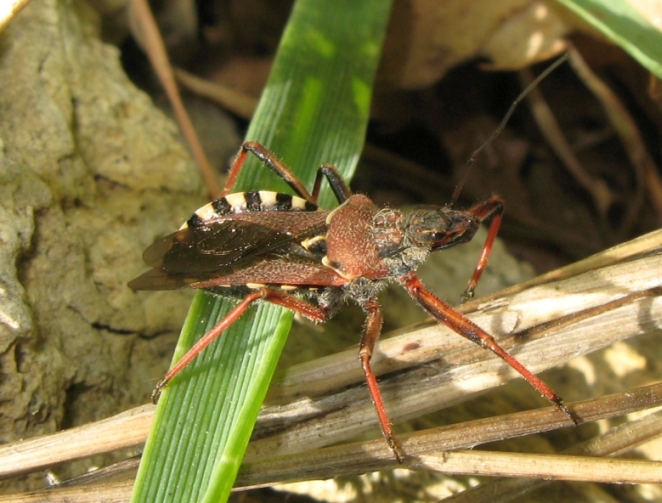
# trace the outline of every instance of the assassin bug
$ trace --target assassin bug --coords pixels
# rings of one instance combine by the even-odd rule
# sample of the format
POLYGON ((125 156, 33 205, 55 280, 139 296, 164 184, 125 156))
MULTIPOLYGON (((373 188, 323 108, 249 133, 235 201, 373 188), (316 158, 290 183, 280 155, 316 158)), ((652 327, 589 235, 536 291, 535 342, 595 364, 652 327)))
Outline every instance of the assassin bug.
POLYGON ((367 317, 360 344, 359 356, 383 435, 397 459, 402 459, 370 362, 372 353, 382 328, 382 314, 377 297, 388 281, 397 281, 433 317, 459 334, 493 352, 519 373, 543 396, 575 421, 556 393, 497 344, 492 336, 425 288, 415 273, 429 253, 469 241, 483 222, 491 218, 488 236, 465 295, 471 297, 485 267, 502 219, 503 201, 496 195, 462 212, 449 206, 405 211, 378 207, 365 195, 353 194, 334 167, 328 164, 319 167, 311 194, 283 162, 257 142, 245 142, 231 168, 223 197, 198 209, 178 231, 158 240, 144 252, 144 262, 153 268, 128 284, 134 290, 161 290, 187 287, 204 289, 217 294, 244 298, 233 310, 189 350, 157 384, 152 396, 155 403, 162 389, 212 341, 241 316, 252 303, 263 300, 288 308, 316 322, 326 321, 347 299, 363 307, 367 317), (265 191, 229 193, 250 151, 294 190, 297 196, 265 191), (317 200, 324 177, 328 181, 340 205, 331 211, 318 208, 317 200))

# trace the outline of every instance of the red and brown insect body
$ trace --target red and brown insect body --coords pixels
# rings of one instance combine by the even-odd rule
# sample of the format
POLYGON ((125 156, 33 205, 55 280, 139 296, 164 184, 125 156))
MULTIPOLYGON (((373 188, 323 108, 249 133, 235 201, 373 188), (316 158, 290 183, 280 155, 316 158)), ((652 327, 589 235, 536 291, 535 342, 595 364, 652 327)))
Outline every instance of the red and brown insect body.
POLYGON ((383 434, 397 459, 402 458, 369 360, 381 331, 383 318, 377 297, 388 281, 395 280, 433 317, 459 334, 495 353, 519 373, 546 398, 575 421, 558 396, 544 383, 498 345, 488 333, 426 289, 415 274, 429 253, 469 241, 483 221, 492 218, 487 240, 465 295, 470 298, 485 266, 500 224, 504 204, 499 197, 493 196, 463 212, 447 207, 416 209, 406 212, 388 208, 380 209, 366 196, 352 194, 333 166, 325 165, 319 168, 312 195, 285 165, 257 142, 245 142, 231 170, 226 193, 230 190, 248 152, 252 152, 294 189, 299 197, 265 191, 229 194, 199 209, 180 230, 156 242, 145 251, 144 260, 152 269, 130 283, 135 290, 160 290, 187 287, 205 289, 217 294, 243 297, 242 301, 192 348, 157 384, 152 398, 156 401, 162 389, 212 341, 240 317, 253 302, 263 300, 288 308, 316 322, 326 321, 345 301, 353 301, 362 307, 367 317, 360 344, 360 360, 383 434), (334 211, 319 210, 316 203, 323 177, 328 180, 340 204, 334 211))

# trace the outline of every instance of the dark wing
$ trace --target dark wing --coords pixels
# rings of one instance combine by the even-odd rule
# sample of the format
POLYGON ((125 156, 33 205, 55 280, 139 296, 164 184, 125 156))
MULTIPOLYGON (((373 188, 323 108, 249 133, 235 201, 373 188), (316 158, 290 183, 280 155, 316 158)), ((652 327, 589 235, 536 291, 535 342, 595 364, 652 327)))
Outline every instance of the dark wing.
MULTIPOLYGON (((187 227, 158 240, 145 250, 143 256, 144 262, 153 269, 130 282, 129 286, 136 290, 158 290, 182 288, 198 282, 231 275, 236 272, 250 267, 262 261, 279 257, 286 257, 292 254, 296 255, 298 260, 306 260, 306 253, 299 243, 301 239, 318 231, 319 224, 305 230, 299 229, 296 234, 275 229, 276 225, 267 225, 253 221, 233 218, 211 222, 197 227, 187 227)), ((281 214, 281 218, 287 219, 287 215, 281 214)), ((315 258, 309 255, 310 261, 315 258)))
POLYGON ((225 269, 232 270, 243 266, 258 254, 270 251, 293 240, 292 236, 259 224, 238 220, 227 220, 200 227, 185 228, 159 240, 145 250, 143 257, 145 263, 154 268, 161 268, 169 272, 181 272, 192 273, 215 272, 223 274, 225 269))

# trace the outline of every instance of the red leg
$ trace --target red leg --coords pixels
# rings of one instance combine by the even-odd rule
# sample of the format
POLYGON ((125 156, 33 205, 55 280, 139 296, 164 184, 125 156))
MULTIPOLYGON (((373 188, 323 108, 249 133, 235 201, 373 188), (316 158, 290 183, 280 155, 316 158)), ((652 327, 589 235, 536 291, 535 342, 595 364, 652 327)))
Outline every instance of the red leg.
POLYGON ((491 351, 501 358, 512 368, 521 374, 542 396, 554 404, 571 419, 573 423, 578 424, 577 420, 564 405, 562 399, 547 385, 512 356, 500 347, 493 337, 477 325, 427 290, 413 272, 399 278, 400 282, 417 301, 420 305, 440 322, 464 337, 491 351))
POLYGON ((301 197, 316 205, 316 198, 313 198, 295 174, 281 161, 271 152, 257 142, 249 141, 242 144, 240 151, 235 160, 229 172, 225 187, 221 195, 225 197, 233 188, 238 175, 242 168, 249 152, 251 152, 273 171, 297 193, 301 197))
POLYGON ((317 203, 322 180, 326 177, 339 203, 343 203, 352 193, 334 166, 330 164, 323 165, 318 169, 312 195, 308 191, 296 175, 277 157, 258 142, 249 141, 243 143, 239 152, 228 174, 227 181, 221 196, 227 195, 233 188, 249 152, 251 152, 293 189, 299 196, 316 205, 317 203))
POLYGON ((493 244, 501 224, 504 208, 502 199, 494 195, 488 199, 473 206, 468 211, 481 222, 492 216, 492 218, 487 237, 480 257, 469 284, 462 297, 463 302, 473 298, 475 289, 486 266, 492 249, 493 244))
POLYGON ((157 403, 163 388, 201 353, 210 343, 218 337, 228 328, 257 300, 264 300, 290 309, 318 322, 325 321, 328 317, 328 312, 324 309, 316 306, 280 291, 261 288, 249 294, 224 318, 219 322, 196 343, 166 374, 157 384, 151 395, 152 402, 157 403))
POLYGON ((338 202, 343 203, 353 194, 333 164, 325 164, 320 167, 319 166, 313 188, 312 197, 317 202, 321 186, 322 181, 325 176, 338 202))
POLYGON ((363 309, 367 312, 367 317, 360 345, 359 355, 369 391, 377 413, 382 433, 398 462, 402 463, 402 452, 393 434, 391 425, 379 388, 376 378, 371 368, 370 363, 374 347, 382 329, 383 319, 380 306, 374 298, 362 304, 363 309))

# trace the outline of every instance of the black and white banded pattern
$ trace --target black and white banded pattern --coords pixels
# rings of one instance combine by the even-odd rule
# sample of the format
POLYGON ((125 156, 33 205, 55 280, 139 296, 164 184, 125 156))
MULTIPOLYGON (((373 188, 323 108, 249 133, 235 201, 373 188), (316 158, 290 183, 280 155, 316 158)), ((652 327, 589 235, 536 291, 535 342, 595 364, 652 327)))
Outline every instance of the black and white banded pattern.
POLYGON ((302 198, 288 194, 262 190, 233 193, 207 204, 196 211, 182 227, 197 227, 205 224, 205 223, 226 215, 253 212, 286 211, 316 211, 319 207, 302 198))

